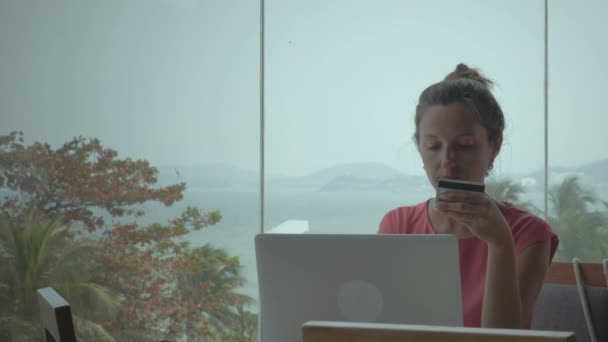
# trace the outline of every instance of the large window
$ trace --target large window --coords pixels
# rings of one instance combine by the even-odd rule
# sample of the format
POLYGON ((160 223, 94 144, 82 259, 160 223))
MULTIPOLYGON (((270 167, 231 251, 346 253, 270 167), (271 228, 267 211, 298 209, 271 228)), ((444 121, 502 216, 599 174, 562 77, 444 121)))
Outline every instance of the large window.
POLYGON ((546 217, 561 237, 559 260, 577 256, 592 262, 605 257, 608 243, 608 181, 601 101, 603 80, 608 78, 608 51, 602 43, 608 31, 605 1, 549 1, 549 119, 544 117, 544 1, 459 1, 267 0, 265 16, 265 201, 260 204, 259 3, 250 1, 175 0, 0 0, 0 340, 41 340, 35 289, 51 285, 72 304, 79 336, 83 341, 212 340, 257 340, 257 283, 253 238, 260 230, 299 233, 375 233, 383 214, 395 207, 421 202, 433 195, 412 138, 417 97, 425 87, 440 80, 460 62, 476 67, 496 81, 494 92, 506 115, 505 141, 488 183, 492 194, 546 217), (549 162, 549 189, 545 189, 545 156, 549 162), (265 206, 264 227, 259 227, 259 206, 265 206), (544 154, 546 124, 549 129, 548 157, 544 154))
POLYGON ((496 81, 495 93, 506 115, 507 125, 504 145, 491 177, 492 189, 504 199, 524 205, 537 212, 542 212, 544 195, 543 156, 543 22, 544 14, 542 1, 467 1, 463 2, 439 1, 268 1, 267 43, 268 47, 266 163, 266 230, 293 228, 294 232, 333 233, 374 233, 384 213, 397 206, 419 203, 432 196, 432 189, 427 180, 412 136, 414 132, 414 114, 418 96, 426 86, 439 81, 461 61, 478 68, 496 81))
POLYGON ((608 144, 604 129, 608 122, 602 99, 605 93, 604 80, 608 79, 608 67, 605 62, 608 57, 608 48, 603 42, 608 34, 608 25, 604 19, 608 14, 608 3, 587 0, 578 2, 552 1, 549 10, 549 187, 549 220, 562 238, 558 256, 565 261, 577 256, 585 261, 598 262, 608 256, 608 152, 606 148, 608 144))
POLYGON ((72 304, 77 332, 82 341, 221 340, 252 341, 257 337, 256 281, 252 239, 258 228, 258 8, 256 2, 176 0, 40 1, 2 0, 0 4, 0 128, 0 186, 3 208, 0 244, 0 340, 27 341, 41 340, 35 289, 51 285, 72 304))

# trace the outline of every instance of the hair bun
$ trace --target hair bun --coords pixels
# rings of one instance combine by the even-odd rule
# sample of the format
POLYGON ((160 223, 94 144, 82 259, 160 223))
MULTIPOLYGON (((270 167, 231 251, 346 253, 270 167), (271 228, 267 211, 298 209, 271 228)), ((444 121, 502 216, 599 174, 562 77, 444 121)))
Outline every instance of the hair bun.
POLYGON ((465 64, 461 63, 456 66, 455 71, 453 71, 444 78, 444 81, 463 79, 468 79, 476 81, 481 83, 488 88, 491 88, 495 83, 481 74, 478 69, 471 68, 465 64))

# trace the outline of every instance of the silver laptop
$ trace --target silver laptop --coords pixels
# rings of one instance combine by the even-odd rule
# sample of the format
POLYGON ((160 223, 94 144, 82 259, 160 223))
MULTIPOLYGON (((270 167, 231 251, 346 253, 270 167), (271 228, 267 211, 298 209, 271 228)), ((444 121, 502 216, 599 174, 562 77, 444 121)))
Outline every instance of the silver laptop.
POLYGON ((374 235, 260 234, 255 239, 260 298, 260 332, 261 342, 302 341, 301 326, 308 321, 341 321, 462 326, 462 310, 458 246, 457 240, 451 235, 374 235))

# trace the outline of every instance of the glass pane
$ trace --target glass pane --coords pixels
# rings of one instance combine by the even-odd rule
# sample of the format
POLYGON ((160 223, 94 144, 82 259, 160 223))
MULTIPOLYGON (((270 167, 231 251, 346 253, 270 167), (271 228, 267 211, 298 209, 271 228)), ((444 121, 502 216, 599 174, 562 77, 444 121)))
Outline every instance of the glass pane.
POLYGON ((294 232, 333 233, 375 233, 383 214, 395 207, 420 203, 434 194, 427 180, 412 136, 414 132, 414 114, 418 97, 424 88, 443 79, 460 61, 477 68, 497 82, 494 92, 506 115, 505 141, 489 182, 503 185, 493 187, 501 198, 537 211, 543 207, 543 116, 543 9, 541 1, 416 1, 294 1, 267 1, 268 16, 267 163, 266 231, 291 226, 294 232))
POLYGON ((253 341, 257 339, 257 283, 254 261, 253 236, 259 231, 258 220, 258 5, 254 2, 175 0, 34 1, 4 0, 0 3, 0 100, 0 192, 4 214, 0 227, 0 340, 41 341, 35 289, 51 285, 72 304, 77 332, 82 341, 221 340, 253 341))
POLYGON ((549 177, 550 189, 549 194, 550 218, 561 239, 558 258, 567 262, 576 256, 587 262, 599 262, 607 256, 608 244, 608 155, 606 148, 608 142, 604 130, 608 121, 602 99, 605 92, 604 82, 608 77, 608 67, 605 62, 608 58, 608 47, 603 42, 608 32, 608 24, 604 19, 608 13, 608 4, 604 1, 588 1, 572 2, 559 0, 550 2, 549 15, 549 50, 549 75, 550 79, 549 96, 549 177))

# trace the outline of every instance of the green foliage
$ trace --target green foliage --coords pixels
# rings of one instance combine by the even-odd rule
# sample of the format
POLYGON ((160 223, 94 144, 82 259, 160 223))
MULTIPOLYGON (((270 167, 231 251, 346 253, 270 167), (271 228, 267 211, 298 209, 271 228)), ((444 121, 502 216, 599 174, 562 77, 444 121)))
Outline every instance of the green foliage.
POLYGON ((15 340, 29 336, 40 336, 40 327, 38 321, 38 306, 36 290, 45 287, 53 287, 73 305, 74 314, 90 324, 95 324, 87 320, 101 321, 116 318, 121 306, 117 298, 106 289, 96 284, 95 291, 85 291, 92 286, 86 282, 90 279, 90 262, 88 258, 92 253, 95 244, 82 239, 74 239, 62 217, 58 216, 47 218, 41 217, 33 205, 21 215, 12 218, 7 212, 0 215, 0 245, 3 252, 0 257, 0 262, 6 266, 0 276, 0 284, 6 285, 2 289, 2 302, 0 314, 8 320, 11 334, 15 340))
POLYGON ((207 245, 196 248, 183 255, 184 268, 177 280, 177 287, 180 297, 186 299, 182 304, 183 323, 174 326, 174 337, 186 334, 196 340, 208 340, 222 336, 223 341, 235 339, 237 335, 243 338, 249 336, 249 339, 242 339, 249 341, 251 326, 246 326, 249 330, 241 328, 239 324, 243 325, 252 323, 243 319, 255 317, 255 335, 257 335, 257 316, 243 310, 243 307, 251 303, 253 299, 241 294, 236 291, 245 284, 245 278, 240 275, 241 269, 239 259, 230 255, 224 250, 207 245), (240 330, 241 334, 237 334, 240 330))
POLYGON ((188 207, 181 214, 165 223, 139 224, 136 219, 145 214, 142 204, 151 201, 169 206, 182 199, 185 183, 157 187, 157 170, 144 160, 119 159, 116 151, 103 147, 98 139, 75 138, 56 149, 45 143, 25 145, 22 132, 14 132, 6 136, 0 136, 0 182, 2 219, 0 225, 0 336, 9 330, 12 336, 21 340, 32 340, 29 334, 39 329, 35 292, 37 288, 52 286, 72 304, 78 335, 110 342, 114 338, 132 341, 146 341, 168 336, 189 339, 251 341, 257 324, 251 324, 256 316, 243 309, 251 299, 237 293, 245 281, 241 274, 239 260, 222 250, 207 246, 193 249, 185 238, 189 233, 217 223, 222 219, 219 211, 203 212, 200 208, 188 207), (110 225, 106 222, 108 217, 122 218, 110 225), (93 241, 82 236, 98 236, 93 241))
POLYGON ((549 217, 549 222, 560 237, 560 247, 557 254, 558 260, 570 260, 574 257, 579 257, 582 261, 597 262, 608 256, 608 211, 597 209, 602 203, 594 192, 583 187, 577 177, 567 177, 560 183, 550 188, 549 195, 551 209, 549 217))
POLYGON ((74 323, 75 329, 79 334, 81 341, 112 342, 117 341, 114 337, 104 329, 102 325, 95 323, 91 321, 82 319, 78 316, 74 316, 74 323))
POLYGON ((521 198, 525 195, 525 190, 523 186, 508 179, 503 179, 501 180, 491 180, 486 183, 486 193, 487 193, 496 200, 500 202, 508 202, 531 213, 538 215, 540 214, 540 210, 529 201, 525 201, 521 198))
POLYGON ((25 320, 18 317, 9 317, 7 327, 7 329, 9 341, 42 341, 42 337, 41 333, 42 329, 41 325, 37 322, 29 320, 25 320))
POLYGON ((258 320, 258 315, 257 315, 246 310, 240 305, 237 309, 235 320, 233 322, 233 327, 228 333, 224 335, 223 339, 224 341, 243 342, 257 342, 258 320))
MULTIPOLYGON (((553 186, 549 189, 549 201, 551 209, 548 216, 548 221, 560 238, 560 243, 555 260, 568 261, 575 257, 588 262, 598 262, 608 256, 608 203, 599 199, 594 192, 583 187, 578 177, 567 177, 560 183, 553 186)), ((486 185, 486 192, 499 201, 509 202, 539 216, 542 212, 529 201, 523 201, 522 198, 525 194, 525 189, 520 185, 508 179, 489 181, 486 185)))

